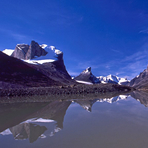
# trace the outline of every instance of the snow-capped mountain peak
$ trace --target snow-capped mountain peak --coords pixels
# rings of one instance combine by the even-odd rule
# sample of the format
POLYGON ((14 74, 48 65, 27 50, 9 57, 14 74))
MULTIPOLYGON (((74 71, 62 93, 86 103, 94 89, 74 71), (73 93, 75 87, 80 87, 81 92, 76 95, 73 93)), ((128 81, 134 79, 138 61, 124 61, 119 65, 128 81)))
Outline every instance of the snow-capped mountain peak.
POLYGON ((21 59, 26 62, 32 64, 42 64, 50 62, 53 62, 58 60, 62 58, 63 58, 63 52, 55 48, 55 46, 49 46, 46 44, 39 45, 37 42, 33 41, 32 41, 30 45, 30 46, 26 44, 17 44, 15 50, 10 49, 6 49, 2 52, 4 53, 10 56, 11 56, 21 59))
POLYGON ((112 74, 109 75, 105 77, 103 76, 96 77, 102 82, 100 83, 114 83, 122 85, 121 84, 129 83, 129 79, 128 81, 127 78, 121 78, 114 75, 110 75, 112 74))
POLYGON ((100 80, 95 77, 92 73, 91 71, 91 67, 86 68, 84 71, 83 70, 80 74, 79 76, 78 74, 78 76, 74 78, 78 83, 82 83, 89 84, 100 83, 100 80))

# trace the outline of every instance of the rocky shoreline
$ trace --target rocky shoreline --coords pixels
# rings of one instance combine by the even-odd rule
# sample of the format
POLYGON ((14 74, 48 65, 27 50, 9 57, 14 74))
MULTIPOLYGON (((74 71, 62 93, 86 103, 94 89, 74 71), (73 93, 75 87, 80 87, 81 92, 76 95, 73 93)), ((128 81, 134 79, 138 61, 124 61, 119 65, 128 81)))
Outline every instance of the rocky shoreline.
MULTIPOLYGON (((48 96, 46 100, 45 98, 46 102, 47 100, 52 98, 52 99, 69 97, 73 95, 74 96, 78 95, 76 96, 99 95, 97 96, 102 95, 110 93, 111 94, 127 93, 134 90, 133 88, 127 86, 112 84, 103 84, 85 85, 80 84, 78 85, 74 84, 74 85, 65 86, 47 87, 37 87, 27 88, 21 89, 23 88, 17 89, 0 89, 0 94, 1 100, 2 102, 3 98, 11 100, 12 97, 17 97, 18 99, 22 97, 28 97, 37 96, 40 98, 42 98, 42 96, 48 96)), ((33 100, 36 101, 38 100, 33 100)))

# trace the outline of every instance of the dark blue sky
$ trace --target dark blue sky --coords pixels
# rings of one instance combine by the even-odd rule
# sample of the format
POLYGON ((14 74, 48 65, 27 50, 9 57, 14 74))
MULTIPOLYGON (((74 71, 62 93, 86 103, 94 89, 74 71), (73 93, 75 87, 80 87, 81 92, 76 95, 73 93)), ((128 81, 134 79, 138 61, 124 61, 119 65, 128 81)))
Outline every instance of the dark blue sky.
POLYGON ((92 67, 93 74, 97 76, 103 75, 104 76, 111 74, 117 75, 123 77, 133 78, 146 68, 148 63, 148 0, 126 0, 122 1, 118 0, 44 0, 40 1, 36 0, 0 0, 0 21, 1 19, 0 28, 0 50, 7 48, 13 49, 19 43, 25 43, 30 44, 31 40, 34 40, 41 44, 45 43, 49 45, 52 45, 64 52, 64 59, 66 67, 69 73, 73 75, 78 75, 81 71, 90 66, 92 67))

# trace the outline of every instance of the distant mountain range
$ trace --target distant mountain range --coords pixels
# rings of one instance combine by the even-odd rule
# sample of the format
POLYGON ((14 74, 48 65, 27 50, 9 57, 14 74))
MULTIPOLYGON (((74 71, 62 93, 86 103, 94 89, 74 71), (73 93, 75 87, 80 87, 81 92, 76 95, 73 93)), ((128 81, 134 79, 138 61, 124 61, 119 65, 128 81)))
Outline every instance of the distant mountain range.
POLYGON ((89 67, 87 68, 82 72, 79 74, 81 75, 79 75, 74 78, 77 82, 82 83, 89 84, 104 83, 102 84, 110 83, 122 85, 128 85, 129 82, 130 81, 125 78, 120 78, 116 76, 112 75, 105 76, 107 77, 101 76, 97 77, 92 74, 91 67, 89 67))

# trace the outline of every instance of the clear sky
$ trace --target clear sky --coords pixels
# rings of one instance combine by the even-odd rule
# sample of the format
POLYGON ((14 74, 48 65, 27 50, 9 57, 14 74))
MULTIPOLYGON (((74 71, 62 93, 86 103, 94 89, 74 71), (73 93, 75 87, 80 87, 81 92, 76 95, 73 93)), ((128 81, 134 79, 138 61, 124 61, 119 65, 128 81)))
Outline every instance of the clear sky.
POLYGON ((148 0, 76 0, 0 0, 0 51, 6 48, 14 49, 17 43, 23 43, 30 44, 31 40, 34 40, 41 44, 45 43, 54 46, 62 51, 63 51, 65 64, 68 71, 71 75, 77 75, 87 67, 91 66, 93 74, 97 76, 101 75, 106 76, 110 74, 117 75, 121 77, 127 77, 130 79, 136 76, 146 68, 148 63, 148 0))

